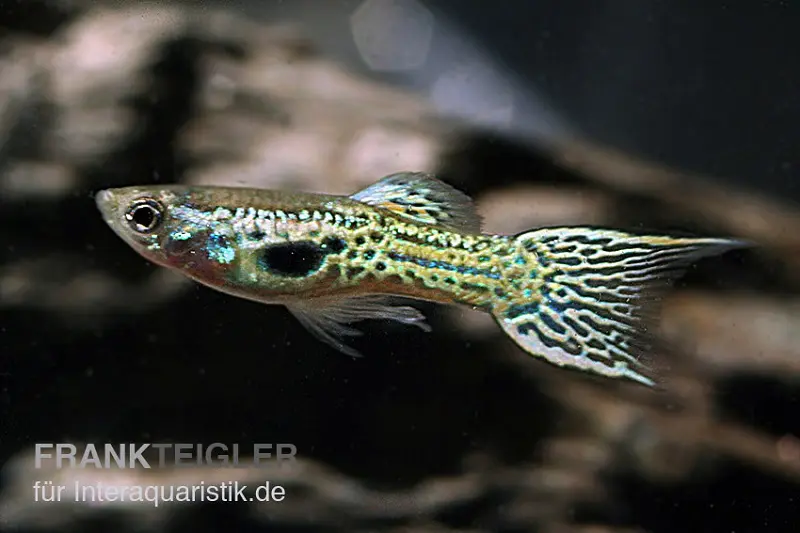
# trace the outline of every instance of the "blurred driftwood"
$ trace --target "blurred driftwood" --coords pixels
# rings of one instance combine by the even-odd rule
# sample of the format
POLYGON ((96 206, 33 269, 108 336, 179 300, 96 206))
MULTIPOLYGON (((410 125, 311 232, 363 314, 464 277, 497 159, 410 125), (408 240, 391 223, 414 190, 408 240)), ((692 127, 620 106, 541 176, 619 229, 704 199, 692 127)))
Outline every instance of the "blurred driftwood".
MULTIPOLYGON (((226 13, 164 5, 95 10, 79 3, 50 35, 36 36, 19 30, 6 33, 0 58, 0 214, 4 219, 0 271, 0 309, 33 314, 42 325, 64 323, 75 330, 99 330, 153 313, 184 296, 191 283, 162 270, 118 265, 135 262, 97 217, 89 194, 100 187, 166 181, 283 187, 346 194, 396 170, 425 170, 444 174, 454 184, 475 193, 488 231, 511 233, 542 225, 572 224, 673 226, 752 240, 759 247, 736 264, 729 260, 689 289, 678 289, 665 302, 661 331, 671 347, 665 394, 579 376, 540 364, 512 349, 486 318, 454 310, 452 329, 439 328, 437 335, 474 339, 498 366, 512 366, 556 401, 558 424, 543 440, 530 442, 531 458, 508 465, 488 451, 465 463, 458 476, 429 479, 406 491, 374 490, 365 482, 309 460, 291 473, 269 472, 269 480, 282 480, 302 494, 284 506, 255 511, 250 517, 261 525, 341 526, 350 531, 465 531, 448 516, 461 512, 472 531, 634 531, 620 524, 575 519, 575 509, 584 506, 629 512, 631 505, 613 492, 609 474, 629 475, 650 486, 690 484, 711 475, 721 458, 732 459, 800 489, 800 455, 795 431, 771 432, 720 414, 721 387, 730 376, 763 376, 796 389, 800 373, 799 314, 796 299, 800 244, 800 210, 704 177, 684 175, 581 140, 557 140, 549 146, 525 146, 522 169, 505 167, 501 156, 487 169, 475 164, 485 133, 437 117, 422 99, 353 75, 318 53, 305 38, 286 28, 270 27, 226 13), (106 246, 120 249, 112 262, 97 251, 106 246)), ((5 526, 62 530, 100 513, 105 508, 88 506, 44 514, 25 493, 35 476, 21 447, 0 499, 5 526)), ((134 523, 169 529, 168 510, 133 507, 119 510, 134 523)), ((230 471, 157 472, 162 484, 230 475, 230 471)), ((121 473, 79 473, 99 479, 121 473)), ((264 472, 240 472, 253 481, 264 472)), ((140 483, 139 472, 126 472, 140 483)))

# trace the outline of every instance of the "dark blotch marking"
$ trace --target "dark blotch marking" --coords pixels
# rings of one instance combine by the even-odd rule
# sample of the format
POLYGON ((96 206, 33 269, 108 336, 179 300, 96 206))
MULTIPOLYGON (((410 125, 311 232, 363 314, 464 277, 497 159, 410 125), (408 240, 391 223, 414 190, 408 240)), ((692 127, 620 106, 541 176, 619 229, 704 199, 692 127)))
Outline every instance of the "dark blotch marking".
POLYGON ((362 236, 360 236, 355 239, 355 241, 356 245, 361 246, 365 244, 366 243, 366 239, 362 236))
POLYGON ((252 239, 253 240, 261 240, 265 238, 266 237, 266 233, 262 231, 258 230, 257 230, 250 232, 247 234, 248 238, 252 239))
POLYGON ((540 320, 550 328, 551 330, 563 335, 567 332, 566 328, 562 325, 557 322, 554 318, 544 312, 539 315, 540 320))
POLYGON ((449 277, 445 277, 447 278, 444 278, 445 283, 453 285, 457 283, 455 278, 449 277))
POLYGON ((563 258, 557 259, 560 264, 571 266, 578 266, 582 264, 582 262, 581 258, 575 257, 567 257, 563 258))
POLYGON ((620 243, 605 247, 606 250, 612 252, 623 251, 627 249, 634 248, 641 250, 648 250, 652 251, 657 250, 661 247, 655 244, 650 244, 642 242, 635 245, 625 242, 620 243))
POLYGON ((375 251, 373 250, 366 250, 363 255, 366 260, 372 260, 375 256, 375 251))
POLYGON ((345 250, 347 246, 345 241, 341 239, 333 237, 328 237, 323 241, 322 245, 327 253, 332 253, 336 254, 340 253, 345 250))
POLYGON ((201 245, 197 244, 203 240, 194 234, 190 239, 183 240, 179 239, 167 238, 164 244, 164 252, 170 256, 181 256, 191 251, 201 245))
POLYGON ((386 267, 385 263, 381 262, 377 262, 375 266, 375 269, 379 271, 383 271, 387 268, 386 267))
POLYGON ((631 309, 629 306, 625 305, 615 305, 613 309, 616 312, 623 315, 630 315, 631 309))
POLYGON ((511 305, 506 314, 507 318, 512 319, 512 320, 524 315, 537 315, 539 312, 539 302, 534 302, 530 303, 518 305, 511 305))
POLYGON ((578 318, 580 322, 588 326, 589 328, 599 332, 604 335, 608 336, 612 334, 613 328, 610 326, 601 324, 591 318, 583 315, 578 318))
POLYGON ((348 258, 349 259, 354 260, 358 258, 358 253, 355 251, 350 251, 347 256, 348 258))
POLYGON ((594 267, 590 268, 584 268, 570 272, 575 276, 594 275, 598 274, 607 277, 612 277, 618 273, 618 267, 608 266, 609 267, 597 268, 594 267))
POLYGON ((562 349, 569 354, 574 356, 578 356, 582 354, 583 350, 579 341, 573 337, 570 337, 566 342, 562 344, 562 349))
POLYGON ((567 309, 573 306, 569 302, 565 303, 559 302, 548 296, 547 301, 548 307, 553 310, 560 315, 567 309))
POLYGON ((342 265, 334 264, 330 266, 330 274, 335 277, 339 277, 342 273, 343 269, 342 265))
POLYGON ((588 337, 589 333, 588 329, 580 325, 578 322, 567 316, 563 316, 562 319, 572 330, 582 337, 588 337))
POLYGON ((635 298, 638 294, 637 290, 635 288, 631 287, 619 287, 618 292, 624 296, 631 298, 635 298))
POLYGON ((527 322, 519 325, 517 328, 518 334, 526 336, 533 332, 545 346, 549 348, 559 348, 563 350, 567 353, 575 356, 580 355, 582 351, 579 343, 571 338, 564 343, 559 342, 556 340, 543 333, 534 322, 527 322))
POLYGON ((348 279, 352 279, 363 272, 365 270, 364 267, 348 267, 346 271, 346 275, 348 279))
POLYGON ((482 293, 488 292, 489 289, 485 286, 477 284, 466 282, 462 282, 460 285, 462 289, 469 290, 482 293))
POLYGON ((591 339, 586 343, 586 345, 597 350, 604 351, 606 350, 606 346, 603 343, 596 339, 591 339))
POLYGON ((439 278, 439 276, 435 274, 432 274, 430 277, 431 281, 436 282, 438 282, 439 278))
POLYGON ((277 244, 265 248, 258 259, 259 267, 272 273, 288 277, 303 277, 319 269, 325 257, 325 251, 316 243, 305 241, 300 242, 277 244))
POLYGON ((374 243, 381 243, 384 239, 384 235, 380 233, 374 232, 370 234, 370 237, 374 243))
MULTIPOLYGON (((581 235, 579 236, 575 236, 570 239, 568 239, 582 244, 593 245, 597 245, 604 246, 610 243, 613 240, 609 238, 604 238, 590 237, 581 235)), ((555 236, 551 241, 556 238, 555 236)))

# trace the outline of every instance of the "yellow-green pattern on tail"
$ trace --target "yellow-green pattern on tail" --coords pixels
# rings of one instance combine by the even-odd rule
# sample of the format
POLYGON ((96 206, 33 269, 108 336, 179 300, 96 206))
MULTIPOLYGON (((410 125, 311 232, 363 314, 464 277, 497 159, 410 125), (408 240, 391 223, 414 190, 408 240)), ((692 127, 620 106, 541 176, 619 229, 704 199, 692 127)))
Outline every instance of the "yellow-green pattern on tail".
POLYGON ((662 290, 693 261, 746 245, 740 241, 708 238, 677 238, 662 236, 640 236, 619 231, 582 227, 543 228, 521 234, 515 238, 521 249, 529 253, 526 263, 529 279, 516 279, 517 289, 499 298, 493 309, 493 315, 509 336, 528 353, 562 367, 570 367, 611 377, 627 378, 652 386, 654 381, 640 372, 648 370, 639 359, 649 345, 647 325, 657 309, 655 305, 662 290))

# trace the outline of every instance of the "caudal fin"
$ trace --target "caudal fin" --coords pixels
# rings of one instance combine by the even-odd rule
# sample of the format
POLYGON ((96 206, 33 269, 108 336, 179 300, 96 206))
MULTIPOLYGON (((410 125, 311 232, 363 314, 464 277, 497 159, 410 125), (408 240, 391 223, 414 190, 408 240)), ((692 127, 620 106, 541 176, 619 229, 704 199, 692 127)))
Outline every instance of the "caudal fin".
POLYGON ((748 245, 742 241, 708 238, 678 238, 662 236, 641 236, 618 231, 581 227, 543 228, 515 236, 525 260, 528 275, 512 282, 513 291, 499 298, 494 310, 496 320, 511 338, 528 353, 562 367, 569 367, 615 378, 627 378, 652 387, 655 381, 641 373, 648 370, 641 361, 651 344, 647 329, 657 310, 657 303, 662 292, 691 263, 701 258, 748 245))

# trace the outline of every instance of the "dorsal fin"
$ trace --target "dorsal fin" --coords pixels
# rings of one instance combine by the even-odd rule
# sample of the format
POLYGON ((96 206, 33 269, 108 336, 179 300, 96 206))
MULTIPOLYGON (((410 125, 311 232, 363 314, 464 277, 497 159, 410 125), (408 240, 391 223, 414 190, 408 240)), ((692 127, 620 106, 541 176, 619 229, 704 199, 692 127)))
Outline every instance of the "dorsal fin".
POLYGON ((391 211, 396 215, 420 223, 442 225, 454 230, 471 233, 481 233, 481 218, 469 196, 428 174, 415 172, 403 172, 387 176, 366 188, 352 195, 351 199, 391 211))

